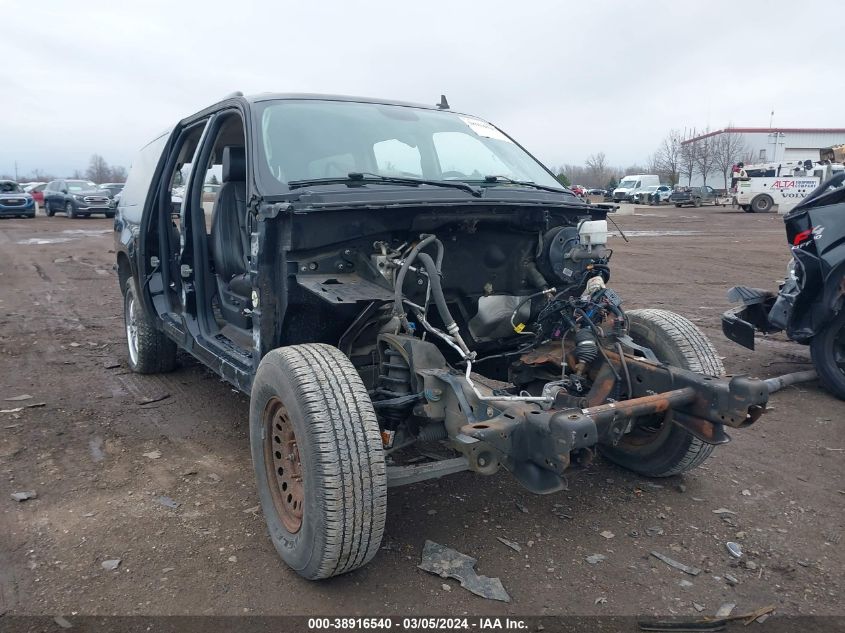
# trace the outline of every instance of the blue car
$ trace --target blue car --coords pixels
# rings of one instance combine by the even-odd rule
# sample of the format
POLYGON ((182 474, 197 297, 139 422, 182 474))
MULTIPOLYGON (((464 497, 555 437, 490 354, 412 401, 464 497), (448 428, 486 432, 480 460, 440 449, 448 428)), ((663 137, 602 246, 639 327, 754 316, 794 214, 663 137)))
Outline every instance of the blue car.
POLYGON ((0 180, 0 217, 14 217, 35 218, 36 206, 33 197, 29 194, 24 192, 17 182, 9 180, 0 180))

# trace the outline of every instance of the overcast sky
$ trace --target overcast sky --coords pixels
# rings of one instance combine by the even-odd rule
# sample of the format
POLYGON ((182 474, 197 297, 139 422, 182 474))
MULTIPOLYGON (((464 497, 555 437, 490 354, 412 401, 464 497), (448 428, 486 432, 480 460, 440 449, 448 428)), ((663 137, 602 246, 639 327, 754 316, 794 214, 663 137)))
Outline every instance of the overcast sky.
POLYGON ((731 123, 741 126, 767 126, 773 108, 775 126, 844 126, 845 82, 841 60, 841 10, 831 2, 717 1, 590 2, 389 0, 366 2, 319 0, 309 2, 187 1, 100 2, 85 0, 0 0, 4 25, 0 49, 0 173, 28 174, 35 168, 61 175, 86 167, 91 153, 101 153, 109 163, 130 165, 136 150, 164 127, 236 90, 333 93, 380 97, 434 104, 444 92, 454 109, 479 115, 502 127, 548 165, 583 162, 590 153, 605 151, 610 164, 622 166, 644 162, 670 128, 719 128, 731 123))

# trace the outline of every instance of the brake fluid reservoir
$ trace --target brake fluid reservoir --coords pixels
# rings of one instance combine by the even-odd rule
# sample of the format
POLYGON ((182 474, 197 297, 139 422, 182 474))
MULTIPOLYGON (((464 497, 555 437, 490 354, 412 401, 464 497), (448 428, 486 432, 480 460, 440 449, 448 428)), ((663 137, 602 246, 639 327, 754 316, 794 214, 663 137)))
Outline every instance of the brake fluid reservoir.
POLYGON ((600 245, 606 245, 608 237, 608 226, 606 220, 592 220, 590 221, 583 221, 580 225, 578 230, 579 234, 579 240, 582 245, 590 247, 600 245))

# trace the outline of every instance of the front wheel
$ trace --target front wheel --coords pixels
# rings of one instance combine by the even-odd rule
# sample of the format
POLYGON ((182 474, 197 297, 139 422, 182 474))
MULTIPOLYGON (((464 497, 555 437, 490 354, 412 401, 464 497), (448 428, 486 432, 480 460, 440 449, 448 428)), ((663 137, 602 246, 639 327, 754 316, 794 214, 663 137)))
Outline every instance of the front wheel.
POLYGON ((325 579, 357 569, 372 559, 380 547, 386 516, 387 487, 385 460, 379 426, 369 395, 354 366, 337 348, 322 344, 304 344, 272 350, 261 360, 252 388, 250 406, 250 443, 260 502, 272 542, 283 560, 300 575, 309 580, 325 579))
MULTIPOLYGON (((707 459, 713 450, 713 445, 702 442, 683 428, 666 419, 666 414, 636 419, 630 432, 624 435, 616 445, 601 445, 600 450, 607 458, 621 466, 646 476, 655 477, 665 477, 685 472, 699 465, 707 459)), ((715 349, 707 337, 689 320, 673 312, 656 309, 644 309, 627 311, 630 325, 630 336, 636 343, 650 348, 661 362, 695 372, 711 376, 720 376, 724 374, 724 368, 715 349)))
POLYGON ((66 217, 71 218, 76 218, 77 216, 74 205, 69 201, 65 205, 65 211, 66 217))
POLYGON ((55 213, 55 212, 50 204, 50 203, 45 201, 45 212, 48 218, 49 217, 53 217, 55 213))
POLYGON ((810 347, 812 359, 822 385, 836 397, 845 400, 845 309, 839 315, 811 340, 810 347))

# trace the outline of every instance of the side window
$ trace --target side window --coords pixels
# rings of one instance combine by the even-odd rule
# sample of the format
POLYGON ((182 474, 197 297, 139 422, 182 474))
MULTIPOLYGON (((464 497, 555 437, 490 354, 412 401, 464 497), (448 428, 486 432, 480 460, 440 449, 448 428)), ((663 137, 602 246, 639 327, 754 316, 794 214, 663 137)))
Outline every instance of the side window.
POLYGON ((379 172, 385 175, 400 175, 420 177, 423 173, 421 157, 419 149, 406 144, 397 139, 388 139, 374 144, 373 151, 379 172))
MULTIPOLYGON (((204 215, 206 233, 211 235, 214 209, 224 185, 223 156, 225 147, 244 147, 245 143, 243 125, 239 115, 230 115, 222 125, 216 137, 213 141, 213 147, 208 164, 197 168, 197 177, 201 176, 203 181, 201 198, 204 215)), ((233 190, 234 186, 230 185, 229 190, 233 190)))

